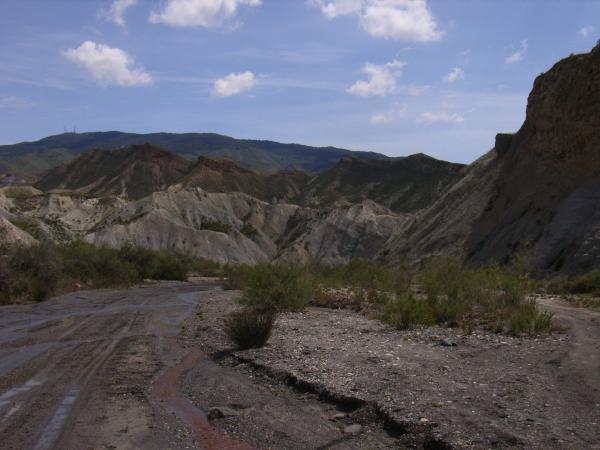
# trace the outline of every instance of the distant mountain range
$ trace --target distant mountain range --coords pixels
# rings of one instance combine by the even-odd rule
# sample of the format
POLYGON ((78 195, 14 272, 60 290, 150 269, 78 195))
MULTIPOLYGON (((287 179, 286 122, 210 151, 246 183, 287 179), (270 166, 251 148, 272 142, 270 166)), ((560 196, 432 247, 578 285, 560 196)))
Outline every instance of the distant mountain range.
POLYGON ((380 153, 355 151, 332 147, 314 147, 297 144, 287 144, 270 141, 238 139, 211 133, 162 133, 140 134, 112 131, 104 132, 68 133, 47 137, 37 141, 0 146, 0 173, 7 172, 30 175, 38 175, 62 163, 68 162, 83 153, 93 149, 116 149, 149 143, 168 150, 193 161, 200 155, 215 157, 229 157, 239 162, 242 166, 262 172, 272 172, 285 169, 297 169, 312 173, 321 171, 333 166, 344 156, 354 156, 375 159, 389 159, 380 153))
POLYGON ((195 163, 151 144, 147 143, 116 150, 91 150, 69 162, 49 170, 34 186, 43 191, 72 191, 98 196, 117 195, 131 199, 138 199, 178 184, 188 188, 198 187, 209 192, 242 192, 264 201, 282 201, 314 207, 352 205, 367 199, 380 203, 397 212, 412 212, 428 206, 456 180, 464 166, 435 159, 421 154, 393 159, 375 160, 345 156, 331 168, 315 174, 310 174, 300 170, 281 170, 270 173, 263 173, 241 166, 238 162, 228 158, 211 158, 201 155, 195 163))

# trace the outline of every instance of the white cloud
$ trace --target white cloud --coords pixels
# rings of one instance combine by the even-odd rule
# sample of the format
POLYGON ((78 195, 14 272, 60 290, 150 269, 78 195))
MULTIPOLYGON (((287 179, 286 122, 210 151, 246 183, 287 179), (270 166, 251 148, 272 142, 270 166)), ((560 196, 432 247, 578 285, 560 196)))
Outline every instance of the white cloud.
POLYGON ((370 122, 374 125, 380 125, 392 123, 396 119, 400 117, 405 117, 408 107, 406 104, 394 104, 390 110, 383 112, 377 113, 371 116, 370 122))
POLYGON ((460 80, 464 80, 465 76, 465 74, 464 70, 458 67, 455 67, 454 69, 443 77, 443 81, 447 83, 453 83, 460 80))
POLYGON ((102 17, 106 20, 114 23, 124 28, 125 24, 125 16, 126 10, 138 3, 138 0, 114 0, 108 10, 101 10, 100 15, 102 17))
POLYGON ((440 40, 443 34, 438 29, 437 24, 425 0, 311 0, 310 3, 320 8, 322 12, 329 20, 341 15, 354 14, 358 16, 361 26, 366 32, 375 37, 413 42, 427 42, 440 40))
POLYGON ((517 63, 523 60, 525 54, 528 48, 528 44, 527 40, 522 40, 520 43, 520 49, 515 52, 506 58, 505 61, 508 64, 512 64, 517 63))
POLYGON ((66 58, 88 71, 96 81, 105 86, 111 85, 128 86, 142 86, 149 85, 153 83, 152 77, 142 67, 135 67, 135 62, 129 55, 119 48, 112 48, 106 45, 97 43, 90 41, 86 41, 76 49, 70 49, 64 52, 66 58))
POLYGON ((360 12, 364 4, 364 0, 334 0, 330 1, 322 0, 311 0, 310 3, 320 8, 322 13, 328 18, 331 19, 338 17, 336 16, 351 14, 360 12))
POLYGON ((423 112, 416 121, 419 123, 449 123, 456 124, 464 122, 464 117, 458 113, 438 112, 440 113, 430 112, 423 112))
POLYGON ((12 95, 8 95, 0 94, 0 109, 21 109, 30 107, 32 104, 31 102, 23 98, 12 95))
POLYGON ((410 96, 417 97, 422 95, 428 91, 432 87, 429 85, 420 85, 412 83, 404 84, 397 87, 397 92, 406 94, 410 96))
POLYGON ((592 34, 595 30, 596 29, 592 26, 583 26, 578 32, 581 36, 585 38, 592 34))
POLYGON ((160 11, 152 13, 149 18, 150 23, 161 23, 176 27, 217 27, 223 24, 226 20, 235 16, 240 5, 257 6, 261 5, 261 0, 167 0, 166 3, 160 11))
POLYGON ((248 90, 254 87, 256 83, 255 75, 249 71, 241 73, 232 73, 223 78, 219 79, 214 82, 214 94, 221 97, 226 97, 236 95, 248 90))
POLYGON ((369 77, 368 81, 359 80, 346 90, 349 93, 363 97, 374 96, 384 96, 396 92, 397 86, 397 79, 401 74, 401 70, 406 64, 405 62, 394 60, 383 65, 378 65, 369 63, 365 64, 363 70, 369 77))
POLYGON ((391 123, 393 119, 392 114, 388 113, 390 112, 387 112, 383 113, 377 113, 372 116, 370 120, 371 123, 375 125, 386 124, 391 123))

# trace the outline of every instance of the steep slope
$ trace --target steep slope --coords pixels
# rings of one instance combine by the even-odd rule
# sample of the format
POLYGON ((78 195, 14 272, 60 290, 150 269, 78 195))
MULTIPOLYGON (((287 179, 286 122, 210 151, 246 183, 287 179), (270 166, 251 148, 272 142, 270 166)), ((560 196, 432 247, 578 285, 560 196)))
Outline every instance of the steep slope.
POLYGON ((494 150, 463 170, 463 176, 439 200, 418 215, 386 244, 386 253, 395 257, 421 257, 438 253, 462 255, 471 264, 508 263, 518 252, 528 252, 540 274, 581 272, 600 267, 600 128, 600 44, 589 53, 568 57, 537 78, 529 98, 525 122, 516 134, 498 134, 494 150))
POLYGON ((502 146, 496 148, 502 168, 497 183, 488 204, 475 224, 466 248, 469 260, 475 264, 491 260, 506 261, 516 250, 529 248, 533 251, 538 269, 545 271, 578 272, 600 267, 600 43, 590 53, 571 56, 557 63, 546 73, 537 78, 528 100, 526 119, 520 130, 513 137, 506 137, 502 146))
POLYGON ((186 133, 182 134, 166 133, 136 134, 112 131, 110 132, 68 133, 52 136, 36 141, 0 146, 0 165, 6 166, 8 172, 18 170, 24 173, 39 174, 59 164, 69 161, 75 156, 91 149, 115 149, 143 144, 147 142, 174 152, 193 160, 201 155, 213 157, 228 157, 240 162, 243 166, 260 171, 274 171, 292 168, 309 172, 317 172, 333 166, 344 156, 352 155, 375 159, 388 159, 383 155, 372 152, 358 152, 332 147, 314 147, 296 144, 287 144, 263 140, 237 139, 212 133, 186 133))
POLYGON ((313 206, 331 205, 337 203, 355 204, 367 198, 388 207, 397 212, 412 212, 428 206, 447 190, 450 185, 457 180, 463 165, 437 160, 421 153, 411 156, 389 160, 372 160, 350 157, 345 157, 334 167, 319 174, 309 183, 302 197, 304 203, 313 206))
POLYGON ((31 235, 17 227, 8 220, 0 214, 0 246, 7 245, 12 245, 16 244, 25 245, 32 245, 38 242, 31 235))
POLYGON ((44 175, 35 185, 39 189, 46 191, 61 189, 82 192, 95 195, 104 195, 108 194, 125 195, 131 198, 140 198, 163 189, 176 182, 189 172, 192 163, 186 159, 162 149, 149 144, 144 144, 111 151, 93 150, 84 154, 67 164, 56 167, 44 175))
POLYGON ((298 197, 309 179, 309 175, 301 171, 289 170, 268 174, 259 173, 241 166, 236 162, 227 158, 214 159, 200 156, 197 162, 187 175, 180 182, 187 187, 199 187, 209 192, 242 192, 265 201, 280 200, 288 201, 298 197))

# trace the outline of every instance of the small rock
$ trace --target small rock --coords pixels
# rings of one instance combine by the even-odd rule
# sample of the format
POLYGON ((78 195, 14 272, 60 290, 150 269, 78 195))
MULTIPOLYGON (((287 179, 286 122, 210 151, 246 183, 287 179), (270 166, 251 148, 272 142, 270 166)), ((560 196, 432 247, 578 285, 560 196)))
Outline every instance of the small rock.
POLYGON ((212 420, 229 417, 237 416, 238 412, 230 408, 226 407, 210 407, 208 414, 208 420, 212 420))
POLYGON ((350 425, 344 428, 343 432, 346 434, 355 434, 360 433, 360 432, 362 429, 361 425, 357 424, 352 424, 354 425, 350 425))
POLYGON ((457 343, 454 341, 453 340, 444 338, 440 340, 439 345, 447 347, 452 347, 457 346, 457 343))
POLYGON ((337 413, 332 416, 331 416, 330 420, 340 420, 346 418, 347 415, 344 413, 337 413))

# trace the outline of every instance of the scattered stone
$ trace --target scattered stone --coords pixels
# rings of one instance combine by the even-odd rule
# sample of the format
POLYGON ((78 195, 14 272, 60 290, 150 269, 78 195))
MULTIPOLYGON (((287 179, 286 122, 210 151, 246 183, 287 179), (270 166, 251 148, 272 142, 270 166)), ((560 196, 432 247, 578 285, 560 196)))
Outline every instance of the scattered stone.
POLYGON ((440 340, 439 345, 446 347, 454 347, 458 345, 455 341, 452 340, 447 338, 444 338, 440 340))
POLYGON ((226 407, 210 407, 208 414, 208 420, 212 420, 229 417, 238 416, 239 414, 238 412, 230 408, 226 407))
POLYGON ((344 428, 343 432, 346 434, 356 434, 360 433, 362 429, 361 425, 357 424, 352 424, 354 425, 350 425, 344 428))
POLYGON ((336 413, 329 419, 332 420, 340 420, 345 418, 348 416, 344 413, 336 413))

